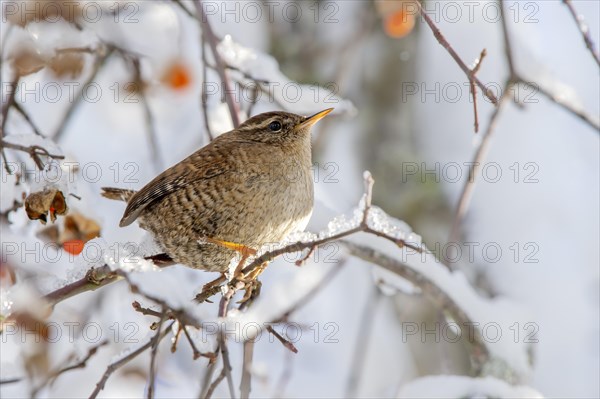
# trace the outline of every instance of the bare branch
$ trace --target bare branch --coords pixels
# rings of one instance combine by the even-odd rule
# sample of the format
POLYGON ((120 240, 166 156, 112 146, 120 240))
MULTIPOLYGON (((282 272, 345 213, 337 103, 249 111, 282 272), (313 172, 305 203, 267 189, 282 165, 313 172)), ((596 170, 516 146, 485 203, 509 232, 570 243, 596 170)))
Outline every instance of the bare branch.
MULTIPOLYGON (((104 388, 107 381, 113 373, 121 367, 129 362, 144 352, 148 349, 151 348, 155 340, 154 337, 145 344, 141 346, 127 355, 109 365, 99 381, 96 385, 96 387, 92 393, 89 398, 92 399, 96 398, 98 395, 104 388)), ((174 322, 172 322, 160 335, 159 340, 162 340, 169 332, 174 322)))
POLYGON ((243 399, 248 399, 251 391, 251 371, 255 341, 253 340, 246 340, 243 345, 243 360, 242 373, 240 385, 240 397, 243 399))
MULTIPOLYGON (((465 312, 442 288, 438 286, 426 276, 415 269, 372 248, 358 245, 347 241, 341 241, 347 248, 352 255, 381 267, 403 278, 421 289, 426 298, 430 300, 434 305, 440 309, 446 310, 459 325, 474 325, 465 312)), ((469 334, 469 338, 471 347, 470 354, 473 366, 476 374, 489 361, 490 355, 480 331, 476 328, 473 335, 469 334)))
POLYGON ((148 101, 142 78, 140 62, 139 58, 136 57, 131 59, 134 70, 134 80, 140 99, 144 114, 144 119, 148 141, 150 146, 150 154, 153 161, 152 163, 157 171, 162 170, 164 164, 159 150, 158 139, 153 116, 148 101))
POLYGON ((100 54, 96 58, 92 72, 76 95, 66 112, 59 125, 52 137, 57 142, 60 140, 65 132, 67 127, 75 112, 81 104, 83 98, 83 94, 94 81, 102 68, 106 65, 107 61, 113 53, 116 48, 112 46, 108 46, 108 49, 99 50, 100 54), (105 53, 101 54, 103 50, 105 53))
POLYGON ((184 11, 184 13, 185 13, 192 18, 196 18, 196 15, 192 12, 185 6, 181 0, 172 0, 178 7, 184 11))
POLYGON ((472 71, 472 75, 470 80, 470 84, 471 94, 473 100, 474 114, 474 130, 477 134, 479 130, 479 125, 477 105, 477 93, 475 84, 473 79, 472 79, 479 70, 482 62, 487 53, 485 48, 483 49, 478 60, 476 60, 475 65, 472 71))
POLYGON ((13 104, 13 108, 21 114, 26 121, 30 126, 35 134, 39 136, 44 137, 44 136, 37 127, 33 121, 30 116, 23 108, 19 103, 15 101, 13 104))
POLYGON ((225 367, 224 366, 219 375, 211 384, 205 394, 206 395, 200 396, 205 399, 210 399, 214 391, 218 385, 222 382, 226 375, 225 367))
MULTIPOLYGON (((414 4, 416 4, 419 12, 421 14, 432 31, 435 37, 442 47, 444 47, 469 79, 471 80, 472 71, 459 56, 443 35, 439 29, 423 9, 419 1, 415 1, 414 4)), ((472 80, 476 83, 483 93, 493 104, 497 105, 498 100, 492 91, 487 87, 477 78, 473 76, 472 80)))
MULTIPOLYGON (((522 84, 533 89, 564 109, 585 122, 600 133, 600 122, 580 108, 561 97, 561 96, 541 87, 538 83, 528 81, 522 77, 516 69, 513 54, 511 41, 504 9, 504 4, 500 1, 500 12, 506 57, 510 72, 509 80, 512 86, 508 86, 503 90, 509 90, 513 85, 522 84)), ((571 13, 575 13, 570 0, 562 0, 568 6, 571 13)), ((576 14, 573 15, 578 20, 576 14)), ((597 60, 597 55, 594 56, 597 60)))
POLYGON ((283 369, 280 377, 277 383, 275 391, 273 398, 280 398, 284 397, 285 390, 292 376, 293 366, 293 362, 294 358, 292 352, 286 352, 286 362, 283 369))
POLYGON ((285 338, 274 329, 272 325, 267 325, 266 330, 278 339, 282 344, 285 348, 294 353, 298 353, 298 349, 296 348, 294 344, 285 338))
POLYGON ((572 0, 563 0, 563 2, 567 7, 573 18, 577 26, 581 33, 586 46, 589 50, 599 67, 600 65, 600 55, 593 41, 589 28, 585 23, 583 17, 577 13, 571 1, 572 0))
POLYGON ((500 114, 508 97, 508 90, 510 83, 507 83, 504 88, 497 107, 494 110, 489 120, 487 129, 476 152, 473 160, 469 168, 469 173, 467 179, 464 184, 455 212, 448 241, 451 243, 456 242, 459 232, 460 226, 469 208, 476 182, 476 177, 481 169, 490 147, 491 141, 496 129, 500 114))
POLYGON ((500 18, 502 26, 502 31, 504 43, 504 50, 506 59, 509 69, 509 80, 514 80, 514 78, 517 74, 513 57, 513 53, 510 35, 508 29, 507 20, 505 17, 504 4, 500 0, 498 4, 500 12, 500 18))
POLYGON ((5 136, 5 128, 8 117, 8 113, 10 109, 15 103, 15 98, 18 87, 20 76, 16 72, 13 80, 10 84, 12 89, 7 100, 3 105, 2 110, 2 114, 1 112, 2 119, 0 127, 0 136, 3 137, 5 136))
POLYGON ((516 76, 516 83, 521 84, 530 88, 541 94, 545 97, 565 110, 586 123, 600 134, 600 124, 599 120, 593 117, 579 107, 571 103, 567 100, 563 98, 558 94, 550 92, 549 90, 544 88, 537 83, 527 81, 519 76, 516 76))
POLYGON ((23 152, 28 153, 38 168, 38 169, 43 170, 45 166, 43 160, 42 162, 41 156, 45 156, 54 159, 64 159, 65 157, 61 155, 54 154, 50 154, 46 149, 40 146, 36 145, 28 146, 24 146, 17 144, 11 143, 4 140, 0 140, 0 149, 4 150, 4 148, 10 149, 23 152))
POLYGON ((210 142, 214 139, 210 126, 208 116, 208 112, 207 105, 208 101, 207 84, 207 74, 208 64, 206 56, 206 41, 205 34, 201 33, 201 37, 200 41, 201 45, 202 71, 201 101, 203 117, 205 128, 210 142))
POLYGON ((94 346, 89 349, 85 357, 73 365, 67 366, 63 368, 52 374, 52 381, 56 379, 60 375, 66 372, 77 369, 86 367, 87 363, 97 352, 101 347, 107 345, 109 341, 105 340, 94 346))
POLYGON ((226 70, 226 66, 217 50, 217 39, 213 33, 212 28, 204 11, 201 0, 196 0, 195 3, 198 18, 202 27, 203 34, 210 45, 213 56, 215 60, 217 72, 219 75, 224 93, 226 102, 228 106, 234 128, 237 128, 240 124, 239 108, 234 99, 231 89, 231 83, 226 70))
MULTIPOLYGON (((229 353, 226 341, 226 337, 224 332, 220 330, 218 339, 220 350, 223 361, 223 369, 228 383, 230 398, 235 398, 235 394, 232 375, 231 374, 232 369, 231 364, 229 357, 229 353)), ((229 289, 222 297, 219 306, 219 318, 223 318, 227 316, 228 306, 232 296, 236 291, 233 289, 229 289)))
POLYGON ((99 348, 109 343, 105 340, 94 346, 89 349, 87 355, 82 359, 76 363, 53 372, 49 373, 48 378, 42 383, 38 386, 32 390, 32 397, 36 397, 39 391, 47 385, 53 383, 60 375, 64 373, 72 370, 81 368, 85 368, 88 360, 96 354, 99 348))
POLYGON ((362 316, 358 324, 358 330, 354 354, 351 363, 351 371, 348 380, 345 395, 346 398, 358 397, 358 390, 365 363, 368 346, 372 332, 374 328, 374 320, 377 308, 382 296, 380 289, 375 284, 372 288, 372 292, 365 305, 362 316))
MULTIPOLYGON (((195 360, 201 357, 205 357, 209 359, 209 362, 213 362, 216 358, 216 354, 212 352, 202 352, 198 350, 187 330, 188 325, 184 323, 186 320, 190 320, 191 316, 186 315, 183 311, 165 307, 165 311, 164 316, 172 320, 177 320, 179 324, 176 338, 171 348, 171 352, 175 352, 176 350, 179 334, 183 331, 193 351, 193 359, 195 360)), ((135 301, 132 303, 134 310, 142 314, 159 318, 159 319, 163 317, 163 313, 147 308, 142 307, 139 302, 135 301)), ((145 295, 142 292, 141 295, 145 295)), ((199 322, 196 322, 199 326, 199 322)), ((199 327, 191 326, 197 328, 199 327)))
POLYGON ((22 381, 24 379, 21 377, 16 377, 14 378, 7 379, 3 380, 0 380, 0 385, 4 384, 8 384, 15 383, 22 381))
MULTIPOLYGON (((83 368, 87 367, 87 362, 94 356, 101 347, 107 345, 109 341, 105 340, 98 344, 91 347, 83 358, 71 365, 65 366, 56 370, 49 372, 47 378, 37 387, 32 390, 32 396, 35 397, 38 392, 44 387, 48 384, 52 384, 60 375, 72 370, 83 368)), ((19 377, 0 381, 0 385, 3 384, 13 383, 22 381, 24 379, 22 377, 19 377)))
POLYGON ((156 333, 152 340, 150 365, 148 386, 147 399, 153 399, 154 395, 156 372, 156 358, 158 350, 159 343, 161 338, 161 331, 163 323, 166 317, 166 309, 163 305, 160 320, 156 328, 156 333))
POLYGON ((43 299, 51 306, 55 306, 56 304, 81 293, 89 291, 93 291, 99 288, 118 280, 119 278, 115 272, 111 270, 107 264, 103 266, 89 269, 83 278, 45 295, 43 299))
MULTIPOLYGON (((303 296, 289 308, 278 317, 273 320, 272 319, 272 323, 276 323, 284 321, 288 319, 291 314, 295 312, 302 307, 306 305, 310 300, 316 296, 316 294, 326 287, 343 268, 348 260, 344 259, 337 264, 331 268, 325 276, 303 296)), ((274 335, 278 335, 274 333, 274 335)))

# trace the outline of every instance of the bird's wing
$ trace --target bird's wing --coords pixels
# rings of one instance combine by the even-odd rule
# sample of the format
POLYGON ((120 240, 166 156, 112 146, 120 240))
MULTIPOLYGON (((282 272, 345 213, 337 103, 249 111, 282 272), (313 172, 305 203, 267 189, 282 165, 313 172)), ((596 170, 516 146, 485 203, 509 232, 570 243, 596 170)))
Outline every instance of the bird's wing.
POLYGON ((127 226, 137 219, 141 212, 150 205, 179 189, 199 180, 210 179, 227 172, 229 163, 222 160, 216 160, 212 157, 204 157, 201 150, 186 159, 163 172, 135 194, 129 201, 123 216, 120 222, 121 227, 127 226))

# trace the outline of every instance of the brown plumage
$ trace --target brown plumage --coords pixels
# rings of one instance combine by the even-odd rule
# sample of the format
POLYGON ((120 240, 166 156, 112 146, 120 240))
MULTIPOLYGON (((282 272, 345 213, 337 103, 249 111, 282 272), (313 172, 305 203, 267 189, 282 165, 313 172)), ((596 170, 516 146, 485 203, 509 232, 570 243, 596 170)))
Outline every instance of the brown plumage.
POLYGON ((141 227, 151 232, 164 251, 177 262, 195 268, 213 271, 225 271, 236 253, 218 244, 206 242, 206 238, 231 242, 256 249, 265 244, 281 242, 291 231, 304 229, 313 210, 313 191, 310 131, 311 125, 333 110, 328 109, 310 117, 305 117, 285 112, 270 112, 257 115, 244 122, 239 128, 223 134, 204 147, 162 173, 137 192, 115 188, 103 188, 102 195, 108 198, 126 201, 127 206, 119 226, 126 226, 137 220, 141 227))

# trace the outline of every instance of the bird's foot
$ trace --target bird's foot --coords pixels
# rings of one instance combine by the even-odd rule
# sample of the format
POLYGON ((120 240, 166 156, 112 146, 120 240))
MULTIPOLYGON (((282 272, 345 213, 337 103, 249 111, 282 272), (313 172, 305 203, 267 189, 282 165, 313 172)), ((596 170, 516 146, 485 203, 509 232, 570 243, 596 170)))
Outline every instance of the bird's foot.
POLYGON ((256 298, 260 295, 260 291, 263 283, 256 279, 249 282, 245 283, 244 287, 245 293, 241 300, 236 303, 243 304, 249 306, 254 300, 256 298))
POLYGON ((237 274, 236 273, 235 278, 238 282, 239 281, 246 283, 249 283, 257 279, 267 267, 267 262, 265 262, 260 265, 256 267, 252 270, 250 271, 246 274, 242 273, 241 268, 240 270, 236 270, 237 274))
POLYGON ((221 284, 227 280, 224 273, 222 273, 221 276, 214 280, 209 282, 203 286, 202 291, 196 295, 195 299, 198 303, 207 302, 213 302, 207 299, 214 295, 220 291, 221 284))
POLYGON ((264 261, 264 263, 257 267, 252 270, 245 275, 240 271, 238 275, 234 278, 239 282, 244 283, 243 289, 246 291, 243 297, 238 303, 249 305, 259 295, 262 284, 258 279, 259 275, 266 269, 268 263, 264 261))

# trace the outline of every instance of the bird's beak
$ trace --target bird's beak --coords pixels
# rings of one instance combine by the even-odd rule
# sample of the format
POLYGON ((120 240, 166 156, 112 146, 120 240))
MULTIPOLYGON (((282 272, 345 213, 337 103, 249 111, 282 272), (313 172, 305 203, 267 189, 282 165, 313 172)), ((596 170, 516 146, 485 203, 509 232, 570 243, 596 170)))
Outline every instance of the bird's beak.
POLYGON ((296 130, 311 126, 331 112, 332 112, 334 108, 328 108, 313 115, 305 118, 304 120, 295 127, 295 131, 296 130))

